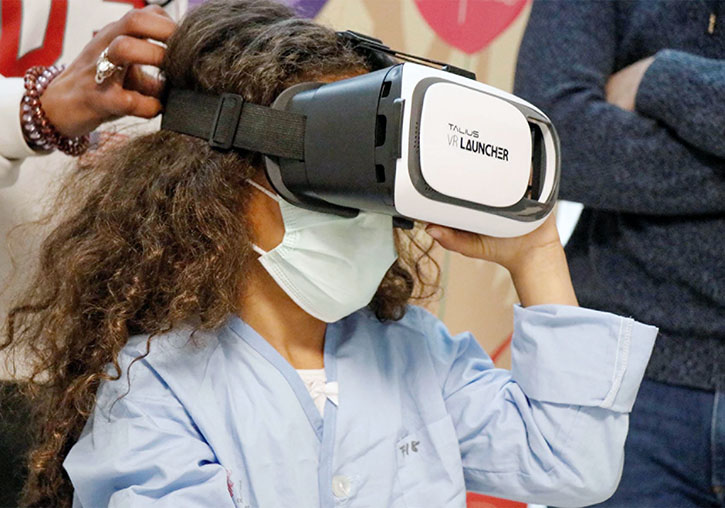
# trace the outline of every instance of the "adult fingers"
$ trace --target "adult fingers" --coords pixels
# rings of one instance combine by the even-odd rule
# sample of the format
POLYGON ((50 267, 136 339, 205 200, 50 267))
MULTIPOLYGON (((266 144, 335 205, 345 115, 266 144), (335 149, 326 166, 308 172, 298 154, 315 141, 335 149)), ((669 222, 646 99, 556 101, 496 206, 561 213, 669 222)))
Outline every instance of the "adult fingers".
POLYGON ((139 92, 144 95, 156 97, 159 98, 163 90, 164 83, 162 79, 149 74, 142 69, 140 65, 131 65, 127 71, 123 87, 128 90, 134 90, 139 92))
POLYGON ((155 116, 162 110, 162 103, 157 99, 132 90, 122 90, 120 93, 114 94, 113 98, 109 98, 108 113, 114 116, 134 116, 146 118, 151 118, 155 116))
POLYGON ((155 5, 149 5, 143 8, 153 12, 160 15, 167 17, 170 19, 172 19, 170 15, 161 7, 161 6, 153 4, 155 5))
POLYGON ((125 35, 119 35, 112 40, 108 47, 108 59, 116 65, 124 65, 137 64, 159 66, 162 62, 165 52, 165 48, 157 44, 133 37, 125 35))
POLYGON ((158 9, 150 7, 146 7, 142 9, 135 9, 128 12, 119 20, 107 26, 99 34, 100 38, 104 40, 106 44, 119 35, 127 35, 144 39, 152 39, 160 41, 166 41, 176 28, 176 23, 164 12, 159 14, 158 9))
POLYGON ((165 41, 169 38, 176 28, 176 24, 166 13, 160 14, 152 9, 146 8, 142 9, 129 11, 120 21, 122 33, 143 38, 149 38, 160 41, 165 41))

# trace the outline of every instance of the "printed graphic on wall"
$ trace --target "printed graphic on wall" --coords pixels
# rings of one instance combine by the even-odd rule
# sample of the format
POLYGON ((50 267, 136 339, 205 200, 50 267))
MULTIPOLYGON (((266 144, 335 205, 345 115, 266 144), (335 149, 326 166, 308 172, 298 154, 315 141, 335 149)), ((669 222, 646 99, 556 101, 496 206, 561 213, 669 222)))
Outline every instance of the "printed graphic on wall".
POLYGON ((21 23, 23 7, 21 0, 8 0, 0 3, 0 57, 0 73, 4 76, 22 76, 27 68, 38 65, 49 65, 53 63, 60 57, 62 50, 62 43, 66 28, 67 0, 57 0, 51 3, 50 10, 44 30, 39 33, 39 43, 29 50, 25 52, 21 46, 23 36, 21 23))
POLYGON ((82 46, 92 37, 93 33, 88 31, 88 39, 84 40, 81 33, 76 33, 78 50, 71 51, 65 46, 68 33, 80 25, 87 30, 91 25, 98 29, 118 18, 130 8, 143 8, 148 2, 144 0, 115 0, 108 2, 97 0, 74 1, 64 0, 0 0, 0 75, 7 77, 22 76, 28 68, 38 65, 49 66, 59 62, 64 51, 77 54, 82 46), (78 12, 85 14, 84 22, 79 21, 78 12))
POLYGON ((488 44, 509 27, 525 7, 527 0, 451 0, 447 1, 433 0, 415 0, 416 5, 427 22, 440 37, 449 44, 468 54, 473 54, 485 48, 488 44))
POLYGON ((324 6, 327 0, 286 0, 285 3, 293 8, 299 15, 311 18, 314 18, 324 6))

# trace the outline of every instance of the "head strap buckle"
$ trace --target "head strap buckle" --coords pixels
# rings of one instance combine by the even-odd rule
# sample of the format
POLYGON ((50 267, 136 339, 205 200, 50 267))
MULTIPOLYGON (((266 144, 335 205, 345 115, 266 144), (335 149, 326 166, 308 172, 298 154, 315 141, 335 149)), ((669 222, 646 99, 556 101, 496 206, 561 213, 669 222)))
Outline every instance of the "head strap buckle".
POLYGON ((242 96, 236 94, 224 93, 219 98, 218 104, 209 138, 209 143, 211 147, 223 150, 228 150, 232 148, 243 106, 244 100, 242 96))

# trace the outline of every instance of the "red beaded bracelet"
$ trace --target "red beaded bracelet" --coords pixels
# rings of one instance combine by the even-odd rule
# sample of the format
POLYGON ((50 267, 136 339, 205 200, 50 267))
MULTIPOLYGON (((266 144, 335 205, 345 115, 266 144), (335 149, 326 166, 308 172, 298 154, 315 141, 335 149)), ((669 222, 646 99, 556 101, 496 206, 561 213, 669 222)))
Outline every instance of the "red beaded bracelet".
POLYGON ((65 66, 53 66, 48 68, 37 66, 31 68, 25 73, 24 80, 25 91, 22 101, 22 129, 26 140, 33 150, 49 150, 56 148, 65 153, 72 156, 82 155, 89 147, 89 136, 85 135, 71 138, 60 134, 48 119, 39 99, 50 82, 64 70, 65 66))

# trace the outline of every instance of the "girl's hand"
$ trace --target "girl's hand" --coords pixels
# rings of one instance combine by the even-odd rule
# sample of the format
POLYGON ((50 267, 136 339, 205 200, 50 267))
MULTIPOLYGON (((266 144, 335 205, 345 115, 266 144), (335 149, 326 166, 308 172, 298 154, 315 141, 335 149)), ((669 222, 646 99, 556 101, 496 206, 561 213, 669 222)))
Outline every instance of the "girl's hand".
POLYGON ((166 41, 176 28, 175 23, 162 8, 155 5, 130 11, 121 19, 104 27, 85 47, 78 57, 55 79, 50 83, 40 99, 44 110, 49 120, 61 134, 71 137, 87 134, 104 122, 128 115, 150 118, 159 113, 162 107, 158 99, 163 85, 161 81, 141 71, 141 65, 160 66, 166 49, 147 40, 166 41), (108 59, 114 64, 125 68, 108 78, 100 85, 95 82, 96 64, 100 54, 107 47, 109 48, 108 59))
POLYGON ((556 227, 553 213, 539 228, 524 236, 511 238, 498 238, 461 231, 437 225, 429 225, 426 230, 443 247, 470 257, 482 259, 499 264, 509 270, 523 306, 558 303, 568 305, 578 305, 571 282, 566 260, 556 227))

